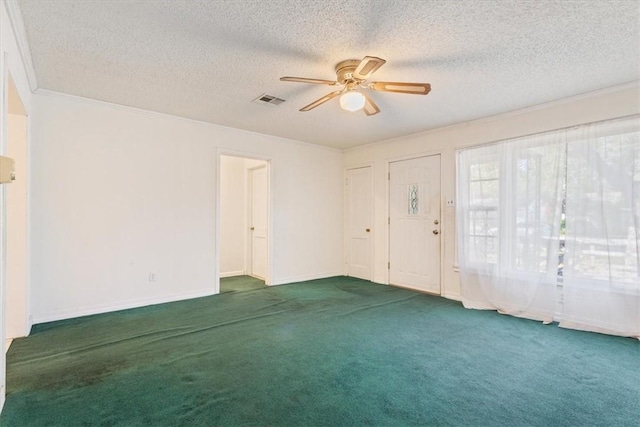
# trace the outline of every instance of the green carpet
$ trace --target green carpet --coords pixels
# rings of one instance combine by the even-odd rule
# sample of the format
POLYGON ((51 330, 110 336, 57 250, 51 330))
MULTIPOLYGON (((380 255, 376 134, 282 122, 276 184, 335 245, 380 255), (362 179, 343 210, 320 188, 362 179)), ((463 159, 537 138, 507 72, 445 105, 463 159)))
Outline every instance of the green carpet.
POLYGON ((0 418, 1 426, 77 426, 81 425, 130 426, 226 426, 249 425, 290 426, 414 425, 509 426, 637 426, 640 418, 640 342, 636 340, 568 330, 486 311, 464 310, 458 302, 350 278, 339 277, 245 292, 232 292, 216 296, 39 325, 28 338, 15 340, 8 354, 7 402, 0 418))
POLYGON ((265 281, 249 276, 243 275, 241 276, 237 276, 225 278, 220 279, 220 293, 243 292, 257 290, 266 288, 265 281))

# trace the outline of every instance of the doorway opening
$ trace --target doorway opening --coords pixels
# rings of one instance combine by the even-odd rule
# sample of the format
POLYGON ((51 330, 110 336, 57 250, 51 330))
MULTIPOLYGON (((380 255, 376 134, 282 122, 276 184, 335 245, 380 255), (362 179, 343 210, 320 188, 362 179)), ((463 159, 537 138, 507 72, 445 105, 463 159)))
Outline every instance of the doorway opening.
POLYGON ((4 307, 5 319, 5 351, 14 338, 24 337, 29 334, 31 326, 29 307, 29 294, 27 272, 27 204, 28 182, 27 113, 20 95, 10 74, 7 74, 7 108, 4 122, 7 124, 6 133, 6 138, 3 142, 2 154, 14 160, 15 174, 15 180, 9 184, 4 184, 2 190, 2 230, 3 252, 2 261, 5 296, 4 307))
POLYGON ((219 237, 218 266, 218 293, 238 292, 259 289, 269 285, 270 279, 270 162, 266 160, 234 155, 219 155, 219 209, 218 222, 219 237))

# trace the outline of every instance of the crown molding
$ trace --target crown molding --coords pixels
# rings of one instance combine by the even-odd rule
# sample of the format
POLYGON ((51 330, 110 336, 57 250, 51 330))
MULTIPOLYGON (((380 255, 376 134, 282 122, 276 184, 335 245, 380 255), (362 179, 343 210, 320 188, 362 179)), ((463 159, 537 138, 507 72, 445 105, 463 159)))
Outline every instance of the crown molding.
POLYGON ((30 49, 22 16, 17 0, 3 0, 12 28, 13 32, 28 80, 31 91, 35 91, 38 87, 30 49))
POLYGON ((239 128, 232 127, 190 118, 130 106, 66 93, 47 89, 39 88, 33 92, 36 95, 71 100, 82 103, 110 108, 115 110, 126 111, 158 118, 163 118, 180 122, 184 122, 206 127, 232 131, 255 136, 259 138, 267 138, 277 141, 294 145, 302 146, 323 151, 328 151, 341 154, 343 150, 335 147, 326 146, 288 138, 239 128))

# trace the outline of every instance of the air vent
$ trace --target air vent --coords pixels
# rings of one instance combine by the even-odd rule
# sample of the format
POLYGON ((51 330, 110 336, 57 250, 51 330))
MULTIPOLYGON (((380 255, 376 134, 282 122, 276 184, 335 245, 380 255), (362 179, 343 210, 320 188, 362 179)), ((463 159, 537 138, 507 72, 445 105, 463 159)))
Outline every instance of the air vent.
POLYGON ((262 94, 253 101, 260 104, 265 104, 278 105, 284 102, 285 102, 285 100, 268 94, 262 94))

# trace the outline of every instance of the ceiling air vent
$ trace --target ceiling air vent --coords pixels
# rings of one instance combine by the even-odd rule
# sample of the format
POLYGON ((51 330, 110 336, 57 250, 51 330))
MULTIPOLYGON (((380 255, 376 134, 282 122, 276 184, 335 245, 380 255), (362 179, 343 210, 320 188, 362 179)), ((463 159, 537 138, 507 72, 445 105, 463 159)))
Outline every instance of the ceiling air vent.
POLYGON ((285 102, 285 100, 268 94, 262 94, 253 101, 260 104, 265 104, 278 105, 284 102, 285 102))

